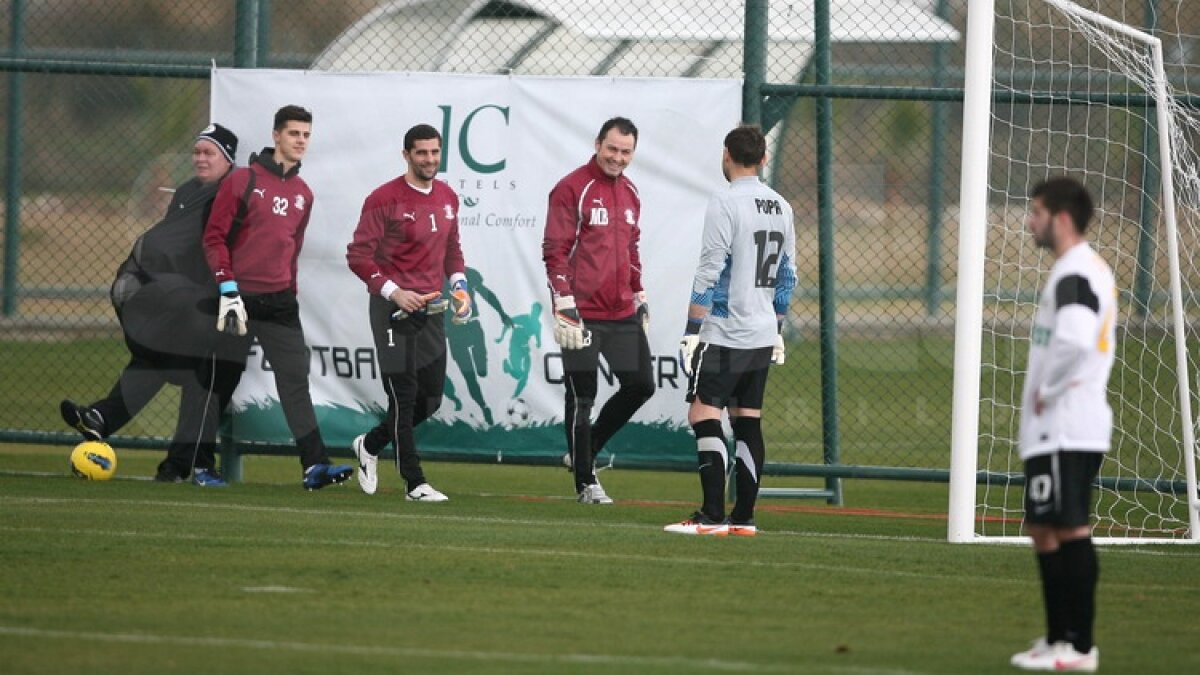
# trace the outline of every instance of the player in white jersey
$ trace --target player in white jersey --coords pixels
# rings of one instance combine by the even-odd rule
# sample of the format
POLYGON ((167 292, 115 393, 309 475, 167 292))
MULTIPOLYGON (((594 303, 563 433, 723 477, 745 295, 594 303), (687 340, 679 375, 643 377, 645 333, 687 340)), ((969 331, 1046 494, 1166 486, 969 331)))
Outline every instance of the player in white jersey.
POLYGON ((764 137, 759 127, 740 126, 725 136, 722 167, 730 186, 710 199, 705 218, 700 260, 694 280, 686 330, 681 343, 681 362, 688 377, 689 422, 696 436, 703 501, 701 509, 685 520, 663 528, 668 532, 699 535, 755 535, 754 510, 766 452, 761 427, 761 411, 769 364, 784 362, 785 353, 781 330, 796 280, 794 262, 795 238, 792 208, 779 194, 761 182, 757 175, 766 159, 764 137), (728 453, 720 419, 723 409, 729 412, 735 443, 737 502, 726 521, 724 499, 728 453))
POLYGON ((1025 524, 1037 556, 1048 630, 1029 650, 1014 655, 1010 663, 1025 670, 1095 671, 1100 655, 1092 640, 1098 563, 1090 531, 1091 488, 1111 439, 1112 412, 1107 400, 1107 383, 1114 360, 1117 293, 1112 271, 1084 238, 1093 213, 1092 200, 1084 186, 1071 178, 1053 178, 1033 188, 1027 224, 1037 246, 1048 249, 1056 260, 1041 291, 1035 316, 1022 401, 1019 453, 1025 465, 1025 524))

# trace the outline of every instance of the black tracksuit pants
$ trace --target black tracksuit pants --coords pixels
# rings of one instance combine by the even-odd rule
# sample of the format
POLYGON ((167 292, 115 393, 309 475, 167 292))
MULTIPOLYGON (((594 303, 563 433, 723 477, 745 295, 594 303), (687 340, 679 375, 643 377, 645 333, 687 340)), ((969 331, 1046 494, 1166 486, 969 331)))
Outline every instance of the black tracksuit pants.
POLYGON ((444 390, 447 359, 447 347, 443 314, 416 314, 400 320, 393 320, 390 315, 397 309, 394 303, 374 294, 369 302, 369 318, 384 387, 388 400, 388 409, 386 419, 367 433, 365 443, 367 451, 376 455, 390 442, 394 443, 398 469, 410 490, 426 482, 414 436, 414 428, 435 413, 441 405, 444 390))
POLYGON ((653 394, 655 389, 648 341, 639 321, 635 315, 621 320, 584 320, 585 328, 591 332, 591 346, 578 350, 562 350, 564 381, 566 388, 564 417, 567 445, 572 457, 577 493, 586 485, 597 482, 593 461, 604 445, 636 412, 653 394), (598 389, 598 368, 602 355, 619 383, 619 390, 604 404, 593 426, 591 415, 598 389))
POLYGON ((330 462, 319 428, 312 402, 309 386, 310 359, 300 319, 298 303, 294 292, 289 290, 264 294, 242 294, 248 318, 247 325, 248 335, 232 339, 241 344, 233 358, 239 367, 234 369, 236 377, 225 378, 218 387, 232 392, 240 379, 248 356, 251 337, 256 338, 273 373, 284 416, 298 448, 302 467, 330 462))
POLYGON ((211 353, 202 357, 165 354, 139 345, 126 335, 125 339, 131 356, 129 361, 106 397, 91 404, 104 418, 104 436, 115 434, 143 409, 167 383, 182 387, 176 427, 164 461, 159 466, 159 473, 187 478, 194 469, 214 469, 216 438, 220 414, 225 408, 232 394, 233 388, 220 389, 220 382, 228 380, 232 364, 211 353))

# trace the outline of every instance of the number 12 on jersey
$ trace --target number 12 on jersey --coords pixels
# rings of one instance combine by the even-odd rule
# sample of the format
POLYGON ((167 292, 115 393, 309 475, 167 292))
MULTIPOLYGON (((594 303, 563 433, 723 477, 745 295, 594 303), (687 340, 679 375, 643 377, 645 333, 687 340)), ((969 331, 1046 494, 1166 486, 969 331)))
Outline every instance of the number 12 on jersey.
POLYGON ((757 260, 755 270, 755 286, 760 288, 767 287, 773 288, 776 284, 781 253, 784 243, 784 233, 777 231, 759 230, 754 232, 754 237, 757 253, 757 260))

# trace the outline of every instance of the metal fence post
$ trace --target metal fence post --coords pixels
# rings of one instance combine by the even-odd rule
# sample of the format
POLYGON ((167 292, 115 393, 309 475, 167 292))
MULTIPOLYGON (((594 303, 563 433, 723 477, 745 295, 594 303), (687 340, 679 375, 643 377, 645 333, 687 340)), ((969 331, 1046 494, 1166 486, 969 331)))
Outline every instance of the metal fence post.
MULTIPOLYGON (((929 212, 927 242, 926 295, 926 314, 931 317, 935 316, 941 304, 941 238, 943 226, 943 191, 942 186, 944 171, 947 118, 946 104, 940 101, 932 103, 929 193, 929 212)), ((938 41, 933 48, 934 88, 944 88, 948 48, 944 42, 938 41)), ((939 18, 946 19, 948 12, 948 0, 938 0, 935 12, 939 18)))
MULTIPOLYGON (((7 139, 5 197, 5 237, 2 311, 4 316, 14 316, 18 310, 18 276, 20 241, 20 222, 22 195, 23 127, 23 96, 24 72, 14 71, 8 75, 7 139)), ((22 0, 13 0, 11 4, 10 30, 11 40, 10 56, 20 58, 24 49, 25 15, 26 3, 22 0)))
MULTIPOLYGON (((261 0, 238 0, 236 7, 235 30, 234 63, 237 68, 253 68, 258 66, 260 39, 263 35, 260 20, 265 12, 261 0)), ((242 454, 237 450, 232 433, 232 416, 222 412, 223 417, 218 445, 221 459, 221 470, 225 479, 230 482, 243 482, 244 464, 242 454)))
MULTIPOLYGON (((744 15, 743 60, 742 124, 762 124, 762 96, 760 88, 765 81, 765 69, 768 23, 768 8, 766 0, 747 0, 744 15)), ((730 501, 736 501, 736 462, 731 462, 728 468, 727 493, 730 501)))
MULTIPOLYGON (((832 102, 826 95, 816 99, 817 134, 819 290, 822 391, 822 423, 824 464, 839 464, 839 437, 835 295, 836 289, 834 246, 832 154, 833 147, 832 102)), ((815 79, 818 87, 831 84, 830 0, 817 0, 814 7, 815 39, 815 79)), ((838 505, 842 503, 841 478, 827 477, 825 481, 827 489, 834 494, 827 502, 838 505)))
MULTIPOLYGON (((1139 235, 1137 249, 1137 263, 1133 290, 1134 304, 1133 309, 1136 316, 1143 317, 1147 314, 1151 298, 1154 274, 1152 268, 1156 247, 1155 236, 1155 197, 1160 189, 1160 160, 1157 150, 1158 140, 1153 107, 1149 102, 1143 109, 1142 170, 1143 174, 1141 196, 1139 207, 1139 235)), ((1153 33, 1157 26, 1156 0, 1146 0, 1144 12, 1144 24, 1147 31, 1153 33)))
POLYGON ((271 0, 258 0, 256 42, 256 66, 264 68, 269 67, 269 59, 271 40, 271 0))
POLYGON ((259 7, 259 0, 238 0, 236 5, 234 59, 235 67, 242 68, 252 68, 257 67, 258 50, 257 45, 259 35, 258 28, 260 12, 259 7))
POLYGON ((746 124, 762 124, 762 95, 760 89, 765 80, 765 71, 768 25, 768 9, 766 0, 747 0, 745 10, 744 39, 744 79, 742 97, 742 121, 746 124))

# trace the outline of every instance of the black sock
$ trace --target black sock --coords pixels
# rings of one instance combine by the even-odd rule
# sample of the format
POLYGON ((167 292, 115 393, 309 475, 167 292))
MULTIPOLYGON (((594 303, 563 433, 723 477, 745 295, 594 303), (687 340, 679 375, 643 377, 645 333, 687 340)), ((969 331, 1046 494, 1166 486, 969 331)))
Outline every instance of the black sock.
POLYGON ((692 425, 696 437, 699 472, 703 495, 702 514, 716 521, 724 520, 725 510, 725 494, 727 454, 726 442, 719 420, 704 420, 692 425))
POLYGON ((1059 550, 1061 556, 1065 582, 1066 612, 1066 633, 1064 638, 1072 643, 1078 652, 1087 653, 1093 646, 1093 628, 1095 613, 1095 592, 1099 575, 1099 565, 1094 545, 1090 536, 1061 543, 1059 550))
POLYGON ((738 417, 732 424, 735 440, 735 484, 737 495, 731 518, 733 523, 750 523, 753 519, 755 506, 761 480, 761 474, 765 459, 765 446, 761 426, 761 419, 756 417, 738 417))
POLYGON ((1067 607, 1066 586, 1064 575, 1063 556, 1060 549, 1050 553, 1036 553, 1041 579, 1047 629, 1046 640, 1049 644, 1066 639, 1066 611, 1067 607))

